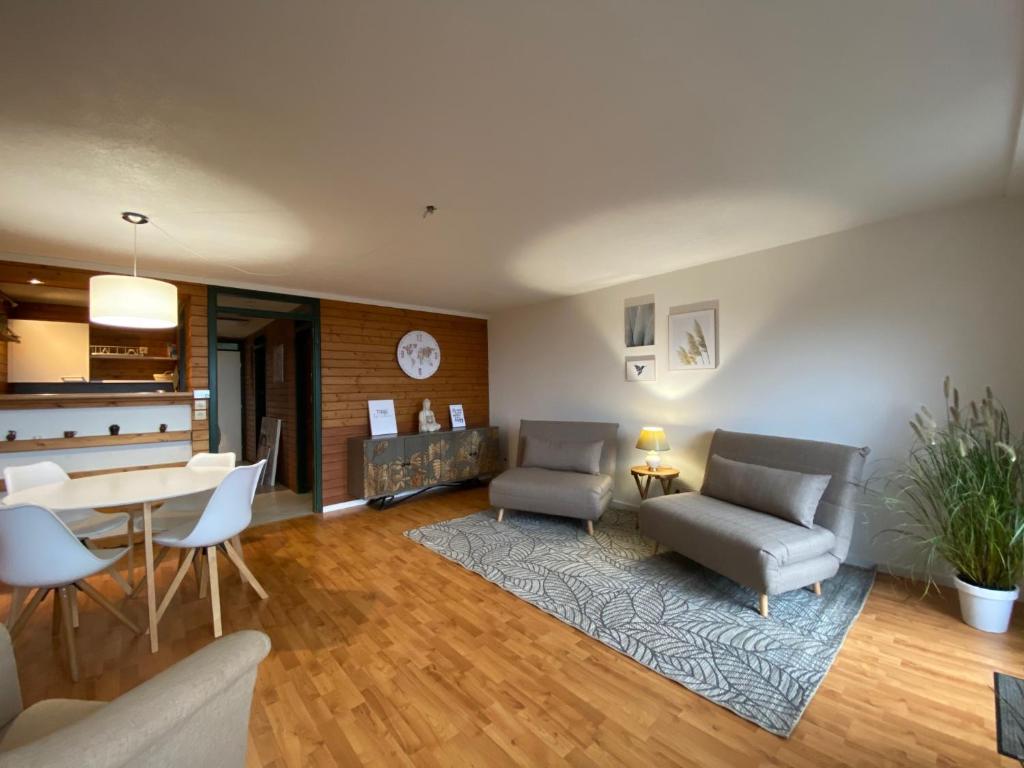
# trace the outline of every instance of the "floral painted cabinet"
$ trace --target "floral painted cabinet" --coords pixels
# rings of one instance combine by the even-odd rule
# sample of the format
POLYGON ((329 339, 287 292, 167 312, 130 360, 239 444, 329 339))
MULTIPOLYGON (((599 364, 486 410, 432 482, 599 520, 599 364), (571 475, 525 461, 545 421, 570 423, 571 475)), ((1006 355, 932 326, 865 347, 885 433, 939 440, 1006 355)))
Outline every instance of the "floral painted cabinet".
POLYGON ((349 491, 354 496, 369 500, 380 499, 408 491, 420 490, 444 483, 457 483, 491 476, 497 473, 499 464, 498 429, 494 426, 452 431, 367 438, 350 438, 348 443, 349 491))

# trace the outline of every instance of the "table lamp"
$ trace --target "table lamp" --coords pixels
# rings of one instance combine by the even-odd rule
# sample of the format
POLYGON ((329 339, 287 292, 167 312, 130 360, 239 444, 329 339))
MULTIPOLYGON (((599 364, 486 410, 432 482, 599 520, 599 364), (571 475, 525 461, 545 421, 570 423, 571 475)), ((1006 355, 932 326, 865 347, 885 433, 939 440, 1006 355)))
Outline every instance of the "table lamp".
POLYGON ((661 427, 645 426, 642 430, 636 444, 637 449, 647 451, 646 462, 649 469, 654 470, 661 466, 661 458, 659 453, 671 450, 664 431, 661 427))

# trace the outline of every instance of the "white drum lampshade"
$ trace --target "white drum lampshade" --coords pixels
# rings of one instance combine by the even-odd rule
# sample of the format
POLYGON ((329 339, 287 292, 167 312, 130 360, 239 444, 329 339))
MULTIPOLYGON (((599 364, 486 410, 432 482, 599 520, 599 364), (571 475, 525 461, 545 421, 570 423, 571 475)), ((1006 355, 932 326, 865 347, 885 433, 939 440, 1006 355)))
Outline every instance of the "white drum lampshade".
POLYGON ((172 328, 178 326, 178 311, 177 288, 174 284, 152 279, 121 275, 100 275, 89 278, 89 301, 90 321, 97 324, 120 327, 146 329, 157 329, 172 328))

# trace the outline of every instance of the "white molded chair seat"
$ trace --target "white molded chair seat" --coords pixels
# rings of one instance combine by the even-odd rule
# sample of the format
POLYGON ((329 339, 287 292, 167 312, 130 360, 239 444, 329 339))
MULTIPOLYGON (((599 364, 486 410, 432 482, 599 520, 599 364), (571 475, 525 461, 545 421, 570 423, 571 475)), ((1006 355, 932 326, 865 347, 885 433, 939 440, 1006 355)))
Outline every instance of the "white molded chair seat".
POLYGON ((97 551, 88 549, 58 516, 49 510, 38 505, 25 504, 8 507, 0 512, 0 580, 21 590, 37 590, 23 610, 14 619, 11 634, 16 637, 47 593, 54 592, 55 608, 54 616, 63 626, 71 678, 77 682, 78 670, 74 639, 74 622, 76 590, 82 591, 138 634, 140 630, 133 622, 89 584, 85 579, 111 567, 127 553, 127 547, 97 551))
MULTIPOLYGON (((152 531, 157 532, 163 531, 183 525, 192 524, 199 518, 213 494, 212 490, 168 500, 152 513, 152 531)), ((191 468, 200 467, 216 467, 230 469, 235 468, 236 456, 232 451, 223 453, 199 453, 191 457, 186 466, 191 468)), ((133 519, 134 532, 141 533, 144 529, 144 521, 137 514, 133 519)))
MULTIPOLYGON (((87 542, 91 539, 130 533, 131 517, 126 513, 101 513, 92 509, 80 509, 54 513, 72 532, 80 541, 87 542)), ((28 465, 6 467, 3 472, 7 492, 12 493, 41 486, 66 482, 70 476, 57 464, 49 460, 28 465)), ((126 594, 130 594, 133 588, 112 564, 109 568, 110 574, 126 594)), ((20 607, 25 592, 16 588, 12 601, 11 612, 8 622, 13 622, 20 607)), ((77 627, 77 596, 72 593, 72 599, 76 601, 73 612, 77 627)), ((129 554, 128 565, 129 574, 133 571, 133 560, 129 554)))
MULTIPOLYGON (((130 516, 126 513, 101 513, 93 509, 81 509, 56 512, 57 516, 64 522, 79 539, 85 539, 124 534, 130 516)), ((13 493, 44 485, 62 483, 70 479, 67 474, 56 462, 44 461, 28 465, 6 467, 3 472, 7 493, 13 493)))
POLYGON ((215 490, 199 518, 154 535, 152 540, 163 547, 181 549, 183 554, 176 574, 157 612, 157 621, 162 616, 189 569, 195 557, 206 558, 200 569, 200 597, 205 596, 205 580, 209 579, 215 638, 222 634, 221 625, 217 554, 223 552, 262 599, 267 599, 268 595, 245 564, 232 541, 250 524, 252 516, 252 501, 266 462, 262 460, 256 464, 234 468, 215 490))

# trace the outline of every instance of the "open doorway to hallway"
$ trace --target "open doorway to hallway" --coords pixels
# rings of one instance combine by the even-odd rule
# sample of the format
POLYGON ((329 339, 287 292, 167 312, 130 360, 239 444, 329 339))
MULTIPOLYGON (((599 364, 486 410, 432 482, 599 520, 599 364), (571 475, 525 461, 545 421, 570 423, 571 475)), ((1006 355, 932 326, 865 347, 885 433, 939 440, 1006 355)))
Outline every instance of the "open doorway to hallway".
POLYGON ((309 299, 233 289, 210 288, 211 450, 234 451, 240 463, 253 463, 264 456, 268 443, 263 432, 279 439, 254 504, 254 524, 283 519, 320 511, 319 324, 318 301, 309 299))

